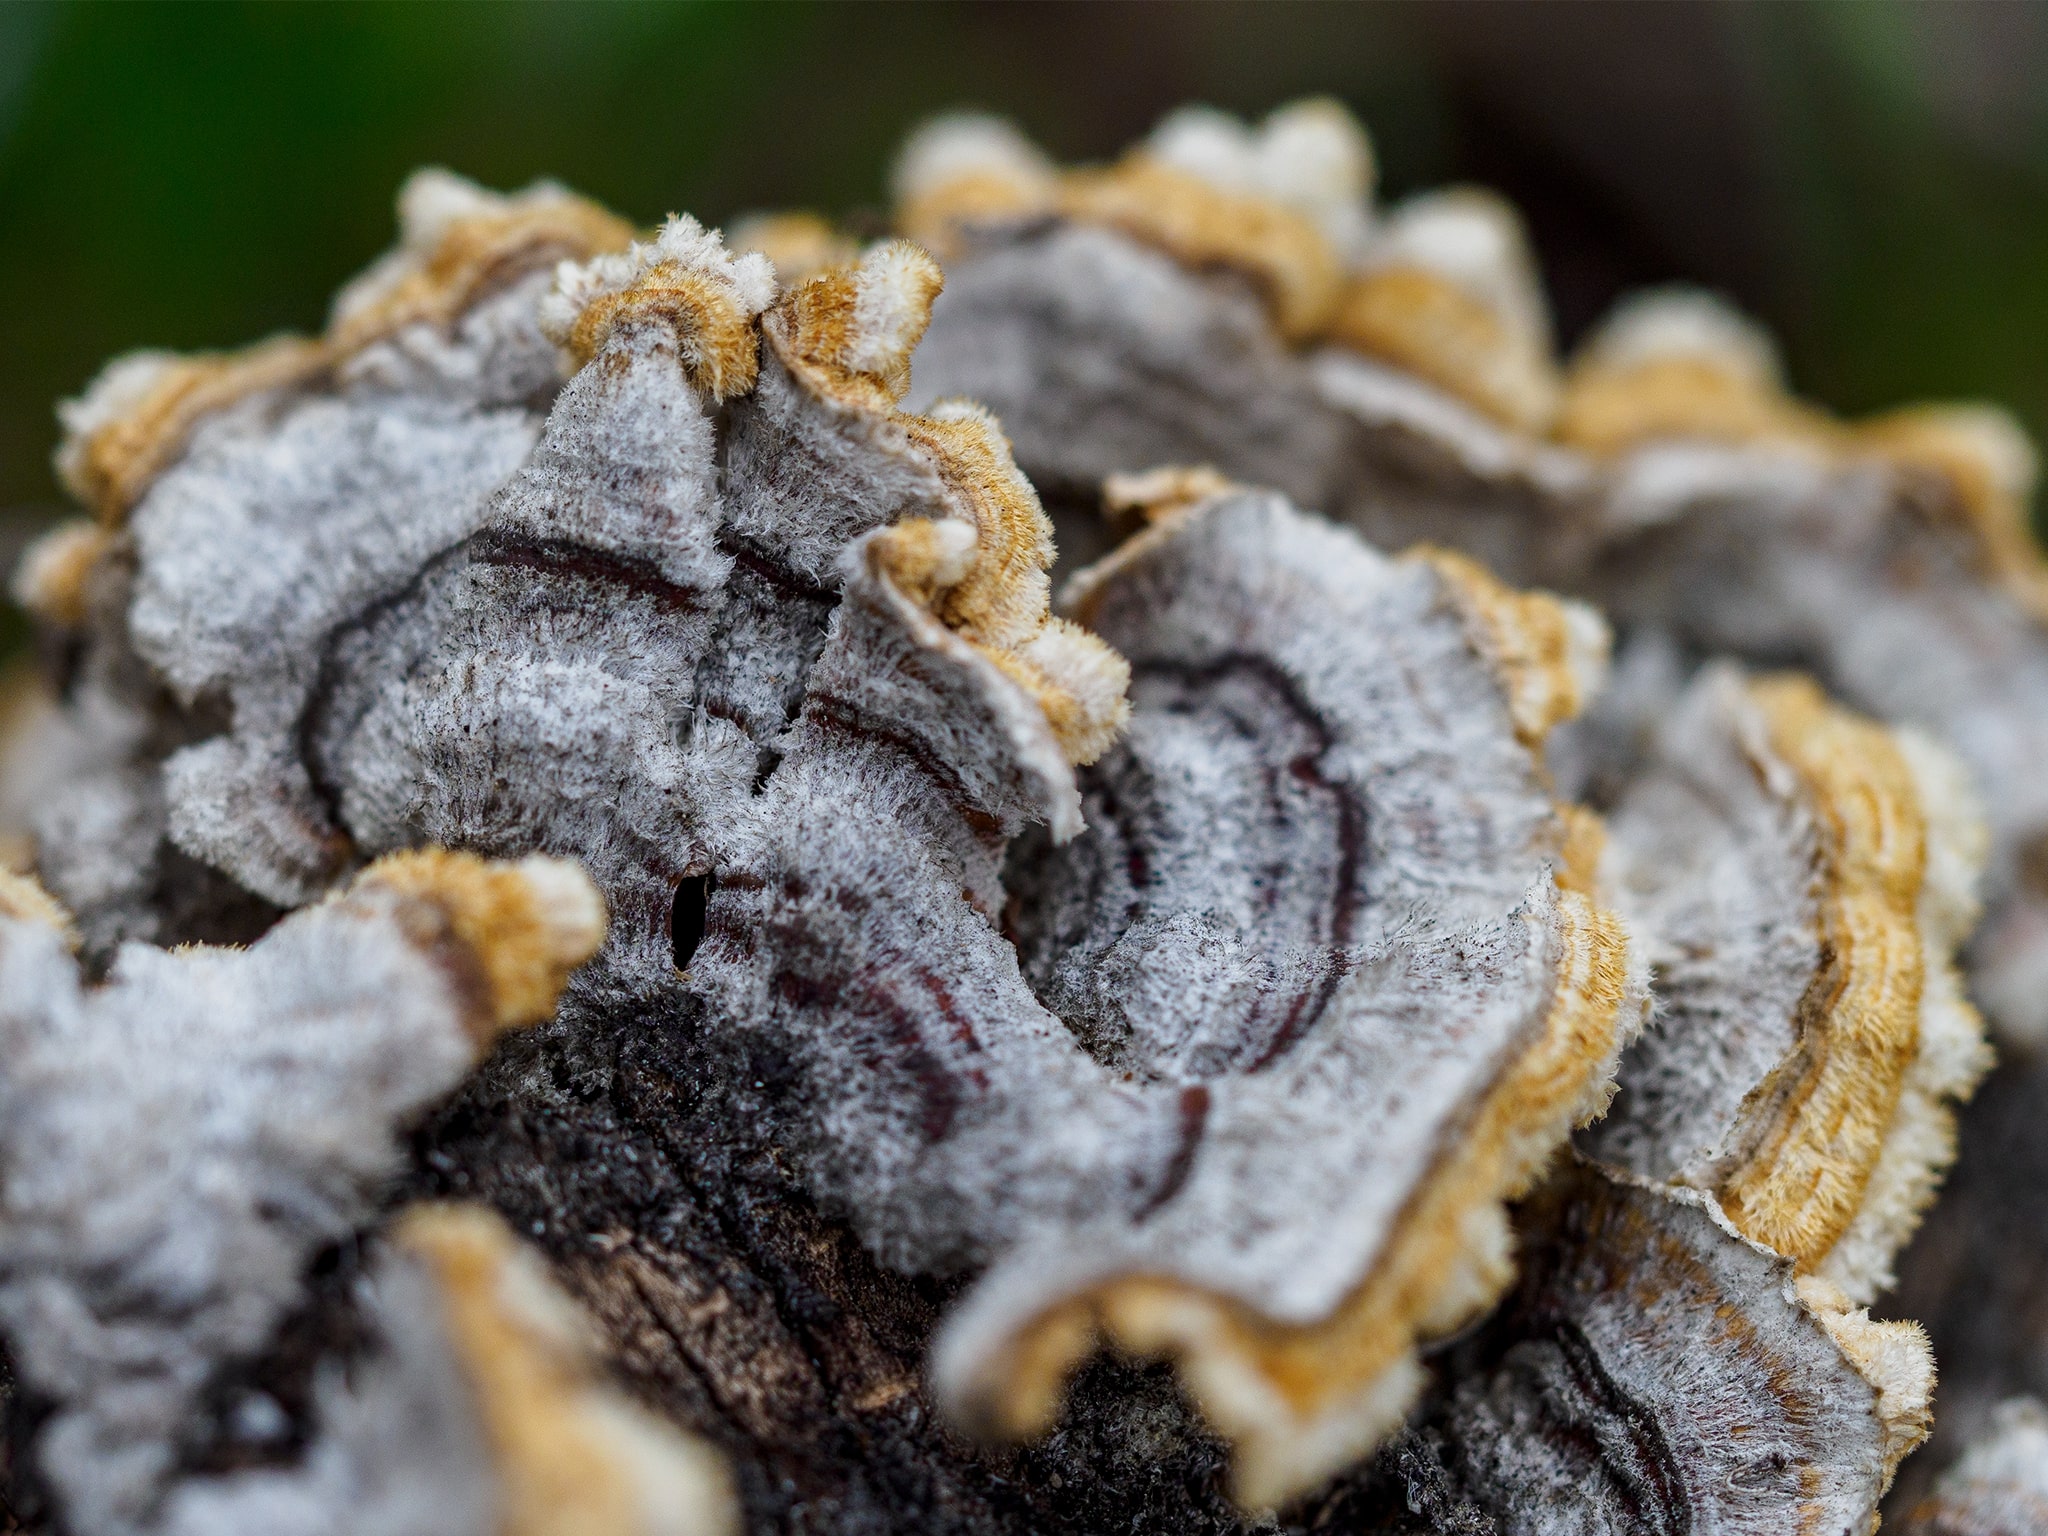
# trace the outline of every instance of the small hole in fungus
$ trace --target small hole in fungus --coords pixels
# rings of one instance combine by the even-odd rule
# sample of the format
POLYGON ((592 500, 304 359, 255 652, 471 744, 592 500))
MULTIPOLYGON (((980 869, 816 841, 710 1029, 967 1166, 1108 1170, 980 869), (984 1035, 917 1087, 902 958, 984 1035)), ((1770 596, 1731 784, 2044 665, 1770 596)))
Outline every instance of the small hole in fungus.
POLYGON ((679 882, 673 900, 670 923, 674 962, 679 970, 687 968, 702 938, 708 901, 716 886, 715 876, 707 875, 686 878, 679 882))

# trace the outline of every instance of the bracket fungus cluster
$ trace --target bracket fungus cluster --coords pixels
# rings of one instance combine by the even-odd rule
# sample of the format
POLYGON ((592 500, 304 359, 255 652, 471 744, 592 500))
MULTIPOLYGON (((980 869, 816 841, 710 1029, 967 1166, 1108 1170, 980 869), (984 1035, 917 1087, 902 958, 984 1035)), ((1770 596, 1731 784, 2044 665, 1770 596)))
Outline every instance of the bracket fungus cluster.
MULTIPOLYGON (((15 589, 42 624, 50 699, 16 711, 5 829, 35 866, 0 883, 0 1292, 10 1505, 21 1528, 93 1533, 721 1533, 731 1531, 1869 1531, 1902 1457, 1929 1432, 1933 1361, 1917 1326, 1869 1316, 1955 1152, 1954 1109, 1989 1065, 1975 994, 2016 1044, 2048 1032, 2037 737, 2048 738, 2048 589, 2021 522, 2032 459, 2000 417, 1927 410, 1849 426, 1788 398, 1754 329, 1696 294, 1635 300, 1563 367, 1512 210, 1466 189, 1375 210, 1369 144, 1340 108, 1309 102, 1253 128, 1189 111, 1112 166, 1062 171, 1000 122, 952 117, 921 131, 897 168, 899 237, 861 246, 807 215, 637 231, 553 185, 501 197, 432 171, 406 185, 399 246, 338 297, 327 333, 209 357, 123 359, 64 413, 63 475, 93 515, 30 550, 15 589), (1101 555, 1053 595, 1054 534, 1101 555)), ((1993 1530, 2028 1493, 2017 1408, 1912 1517, 1926 1530, 1993 1530)))
POLYGON ((596 891, 574 866, 537 856, 513 865, 425 849, 381 859, 339 892, 284 919, 248 949, 124 945, 97 984, 83 984, 61 909, 29 879, 9 874, 0 893, 0 966, 6 967, 5 1192, 0 1298, 16 1386, 43 1404, 37 1467, 69 1529, 115 1532, 545 1531, 708 1532, 733 1526, 723 1466, 694 1438, 637 1410, 595 1377, 574 1316, 488 1210, 420 1205, 371 1246, 356 1278, 330 1284, 355 1319, 306 1313, 308 1273, 360 1240, 400 1154, 394 1132, 461 1079, 497 1036, 550 1014, 565 976, 599 946, 605 919, 596 891), (301 1431, 292 1409, 320 1426, 289 1469, 263 1461, 301 1431), (275 1358, 279 1339, 310 1328, 299 1367, 275 1358), (353 1327, 363 1338, 352 1359, 316 1357, 353 1327))

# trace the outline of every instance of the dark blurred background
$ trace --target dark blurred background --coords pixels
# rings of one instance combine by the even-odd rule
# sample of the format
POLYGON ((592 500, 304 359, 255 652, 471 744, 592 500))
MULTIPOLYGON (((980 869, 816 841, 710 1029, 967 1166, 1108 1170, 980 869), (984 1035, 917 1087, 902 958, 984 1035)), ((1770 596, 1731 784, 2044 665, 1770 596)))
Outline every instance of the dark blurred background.
POLYGON ((965 103, 1002 110, 1064 158, 1107 156, 1183 100, 1255 113, 1304 92, 1340 95, 1372 129, 1388 194, 1462 178, 1500 186, 1530 215, 1566 340, 1627 286, 1683 275, 1722 288, 1778 329, 1801 388, 1850 412, 1929 395, 1993 397, 2048 431, 2048 12, 2025 3, 1796 3, 1114 4, 94 4, 13 0, 0 10, 0 521, 14 536, 57 515, 51 402, 80 388, 107 357, 135 346, 211 347, 320 324, 328 294, 391 239, 393 189, 411 167, 439 162, 498 187, 554 174, 643 222, 682 208, 714 221, 751 208, 809 206, 840 215, 878 207, 893 145, 925 113, 965 103))

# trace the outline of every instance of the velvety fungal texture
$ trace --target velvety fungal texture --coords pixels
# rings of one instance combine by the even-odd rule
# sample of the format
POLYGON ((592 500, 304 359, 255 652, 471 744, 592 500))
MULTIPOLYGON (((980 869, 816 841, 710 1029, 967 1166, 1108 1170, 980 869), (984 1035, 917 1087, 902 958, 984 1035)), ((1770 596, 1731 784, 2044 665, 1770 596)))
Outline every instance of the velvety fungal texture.
MULTIPOLYGON (((576 870, 540 859, 495 870, 466 855, 396 854, 340 894, 285 920, 249 950, 122 948, 101 985, 83 985, 64 930, 18 900, 0 920, 0 966, 5 966, 4 1219, 0 1219, 0 1320, 19 1381, 47 1406, 36 1449, 37 1469, 78 1529, 98 1531, 328 1529, 329 1525, 269 1527, 260 1513, 277 1489, 195 1475, 212 1441, 242 1442, 257 1453, 291 1427, 274 1398, 225 1386, 300 1308, 307 1267, 323 1249, 351 1245, 401 1161, 393 1132, 456 1084, 498 1032, 549 1011, 566 973, 596 949, 604 919, 593 890, 576 870), (514 992, 497 980, 515 969, 534 978, 514 992)), ((360 1479, 394 1501, 389 1530, 418 1529, 420 1483, 438 1476, 431 1462, 402 1464, 437 1442, 392 1440, 394 1414, 418 1414, 442 1441, 462 1442, 441 1386, 412 1359, 371 1366, 355 1385, 322 1375, 315 1414, 339 1436, 318 1438, 306 1475, 333 1495, 360 1479)), ((372 1297, 371 1318, 403 1305, 401 1283, 372 1297)))
MULTIPOLYGON (((1498 1314, 1453 1353, 1455 1382, 1377 1465, 1366 1508, 1441 1511, 1441 1529, 1553 1532, 1593 1530, 1868 1531, 1895 1457, 1877 1453, 1900 1386, 1842 1344, 1843 1324, 1794 1287, 1789 1263, 1742 1239, 1706 1199, 1580 1168, 1562 1178, 1524 1211, 1522 1235, 1533 1253, 1520 1286, 1498 1314)), ((1866 1331, 1894 1325, 1849 1323, 1866 1331)))
MULTIPOLYGON (((894 175, 901 237, 863 245, 807 214, 638 230, 551 183, 502 197, 433 171, 406 184, 397 247, 339 295, 325 332, 228 353, 119 359, 64 416, 60 469, 88 514, 31 549, 13 588, 43 629, 48 692, 9 695, 0 818, 0 1368, 10 1520, 76 1536, 726 1536, 730 1533, 1865 1531, 1933 1410, 1928 1337, 1867 1310, 1894 1275, 1952 1337, 1960 1461, 1896 1495, 1927 1533, 2022 1529, 2040 1426, 2003 1347, 2041 1331, 2030 1252, 1967 1162, 1949 1250, 1903 1249, 1956 1152, 1955 1110, 1988 1061, 1973 993, 2011 1043, 2042 1035, 2048 580, 2022 529, 2032 452, 1995 413, 1943 408, 1847 424, 1788 396, 1767 340, 1700 294, 1639 297, 1562 362, 1514 210, 1471 188, 1374 207, 1371 144, 1339 106, 1318 100, 1250 125, 1191 108, 1110 165, 1063 170, 997 120, 955 115, 919 131, 894 175), (1055 536, 1095 557, 1053 591, 1055 536)), ((2041 1117, 1994 1082, 1995 1122, 2028 1167, 2041 1117)))
MULTIPOLYGON (((1598 603, 1624 634, 1655 628, 1696 661, 1715 654, 1807 669, 1846 703, 1888 723, 1912 724, 1956 751, 1979 784, 1990 829, 1986 926, 1971 952, 1972 981, 1996 1028, 2028 1049, 2048 1036, 2048 912, 2034 872, 2048 816, 2039 764, 2048 727, 2048 571, 2025 526, 2036 475, 2035 452, 2008 415, 1983 405, 1919 406, 1852 424, 1789 396, 1771 340, 1716 298, 1684 288, 1629 296, 1565 365, 1554 360, 1540 286, 1512 209, 1469 188, 1425 194, 1382 213, 1370 208, 1370 181, 1325 180, 1363 241, 1328 241, 1348 270, 1341 300, 1319 327, 1289 327, 1262 296, 1256 261, 1198 254, 1071 197, 989 199, 988 186, 1061 185, 1050 165, 1024 176, 1033 151, 986 119, 938 121, 907 148, 896 178, 904 227, 942 232, 957 253, 920 363, 920 392, 975 394, 1003 416, 1025 470, 1043 485, 1081 487, 1164 463, 1200 463, 1286 492, 1393 549, 1420 541, 1456 547, 1512 582, 1540 583, 1598 603)), ((1255 151, 1274 130, 1205 129, 1237 151, 1174 159, 1180 171, 1280 212, 1294 206, 1289 177, 1255 151)), ((1171 118, 1135 156, 1157 159, 1181 139, 1171 118)))
POLYGON ((1137 1090, 1179 1105, 1179 1139, 1153 1188, 1134 1191, 1122 1221, 1102 1214, 997 1263, 941 1347, 938 1377, 1023 1429, 1042 1413, 1048 1376, 1095 1329, 1137 1351, 1177 1354, 1204 1409, 1247 1442, 1246 1496, 1261 1503, 1317 1476, 1316 1461, 1356 1455, 1413 1391, 1412 1340, 1455 1326, 1505 1278, 1494 1202, 1514 1191, 1567 1127, 1602 1103, 1611 1059, 1641 1012, 1620 925, 1557 883, 1568 830, 1512 720, 1511 685, 1444 574, 1426 562, 1393 562, 1272 498, 1238 492, 1170 511, 1110 562, 1077 578, 1068 600, 1133 662, 1133 718, 1124 743, 1083 777, 1089 836, 1012 857, 1011 921, 1027 976, 1093 1057, 1137 1090), (1273 1223, 1276 1189, 1320 1190, 1314 1221, 1273 1223), (1431 1156, 1451 1122, 1469 1127, 1461 1156, 1431 1156))
POLYGON ((1614 1109, 1582 1141, 1632 1171, 1713 1190, 1738 1228, 1866 1303, 1891 1285, 1893 1261, 1953 1154, 1952 1098, 1966 1096, 1989 1063, 1978 1019, 1963 997, 1952 954, 1975 918, 1973 884, 1985 837, 1965 778, 1949 755, 1917 735, 1891 733, 1827 704, 1803 678, 1747 678, 1725 662, 1704 670, 1665 720, 1650 759, 1609 815, 1607 866, 1619 899, 1652 945, 1659 1015, 1623 1065, 1614 1109))

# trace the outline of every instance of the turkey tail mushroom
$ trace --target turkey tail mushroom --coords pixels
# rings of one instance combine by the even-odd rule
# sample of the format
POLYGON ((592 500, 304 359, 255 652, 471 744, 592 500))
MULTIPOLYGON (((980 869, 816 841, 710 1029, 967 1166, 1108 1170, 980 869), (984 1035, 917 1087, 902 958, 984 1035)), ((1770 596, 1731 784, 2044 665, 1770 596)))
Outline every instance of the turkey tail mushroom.
MULTIPOLYGON (((1395 1423, 1419 1382, 1414 1347, 1482 1310, 1510 1274, 1500 1201, 1523 1188, 1571 1126, 1604 1106, 1615 1056, 1638 1022, 1643 996, 1621 924, 1567 884, 1560 862, 1578 827, 1546 792, 1537 733, 1522 730, 1516 703, 1541 665, 1566 698, 1592 683, 1584 656, 1502 636, 1594 627, 1545 597, 1477 611, 1468 575, 1427 561, 1394 562, 1269 496, 1235 490, 1171 511, 1070 590, 1071 609, 1131 659, 1134 709, 1126 741, 1081 778, 1089 835, 1011 860, 1007 877, 1023 975, 1089 1056, 1171 1111, 1166 1157, 1108 1213, 1093 1199, 1024 1223, 938 1343, 940 1395, 992 1431, 1030 1434, 1051 1421, 1063 1379, 1099 1336, 1137 1353, 1172 1355, 1205 1412, 1237 1445, 1236 1489, 1249 1505, 1270 1505, 1314 1486, 1395 1423), (1291 1187, 1310 1203, 1283 1221, 1273 1204, 1291 1187)), ((1079 1138, 1029 1139, 1036 1160, 1079 1138)))
MULTIPOLYGON (((229 1488, 199 1472, 209 1440, 233 1440, 235 1417, 213 1406, 222 1384, 263 1359, 308 1297, 307 1269, 321 1248, 352 1244, 373 1223, 381 1187, 401 1163, 395 1133, 454 1086, 499 1035, 550 1012, 569 972, 598 948, 605 914, 592 886, 575 868, 539 858, 498 866, 464 855, 421 849, 372 865, 346 891, 286 919, 249 950, 122 948, 104 984, 83 985, 55 905, 17 876, 0 893, 0 968, 7 973, 0 1059, 0 1319, 15 1372, 50 1405, 36 1461, 75 1527, 99 1532, 336 1530, 337 1501, 315 1499, 312 1526, 271 1524, 286 1491, 268 1484, 229 1488)), ((332 1382, 320 1390, 327 1413, 394 1459, 357 1465, 365 1445, 340 1442, 306 1474, 383 1489, 396 1501, 362 1529, 425 1531, 403 1495, 431 1477, 383 1427, 350 1413, 332 1382)), ((461 1411, 441 1386, 391 1374, 373 1369, 387 1412, 413 1392, 428 1418, 461 1411)), ((293 1429, 274 1399, 250 1397, 251 1422, 293 1429)), ((442 1445, 465 1443, 463 1430, 443 1424, 442 1445)))
MULTIPOLYGON (((1861 1532, 1930 1412, 1926 1338, 1866 1313, 1952 1155, 1952 1112, 1987 1058, 1957 963, 1984 879, 1992 916, 1970 978, 2012 1039, 2046 1032, 2048 578, 2023 529, 2033 453, 2002 416, 1958 407, 1845 423, 1790 397, 1762 334, 1698 293, 1634 301, 1560 369, 1538 278, 1512 209, 1462 189, 1375 211, 1371 146, 1340 106, 1310 101, 1252 125, 1190 109, 1108 166, 1063 170, 993 119, 945 118, 911 140, 894 179, 902 238, 861 245, 807 217, 752 218, 731 240, 683 215, 647 235, 548 183, 502 198, 435 171, 407 183, 398 247, 340 294, 325 334, 209 358, 121 360, 67 414, 61 469, 90 514, 32 549, 14 588, 50 635, 62 698, 19 713, 36 877, 0 873, 0 1331, 33 1410, 8 1419, 68 1528, 117 1535, 725 1536, 740 1519, 772 1529, 1240 1529, 1281 1505, 1304 1528, 1560 1531, 1592 1523, 1861 1532), (1051 597, 1058 531, 1104 550, 1097 498, 1136 531, 1051 597)), ((1920 1522, 1991 1520, 2002 1450, 1966 1464, 1920 1522)))
POLYGON ((1589 1148, 1637 1173, 1712 1190, 1737 1229, 1866 1304, 1891 1285, 1893 1264, 1954 1154, 1953 1101, 1967 1096, 1990 1063, 1979 1016, 1966 1000, 1954 955, 1973 925, 1986 833, 1961 764, 1916 732, 1892 731, 1827 703, 1811 681, 1795 676, 1750 678, 1724 663, 1704 670, 1666 720, 1650 761, 1610 813, 1606 874, 1653 956, 1658 1016, 1624 1061, 1613 1111, 1583 1139, 1589 1148))
POLYGON ((1924 1339, 1911 1324, 1874 1322, 1793 1275, 1791 1263, 1739 1234, 1708 1197, 1575 1165, 1523 1208, 1518 1228, 1525 1274, 1502 1310, 1442 1362, 1451 1386, 1392 1449, 1346 1511, 1357 1529, 1407 1531, 1406 1512, 1430 1508, 1446 1529, 1499 1529, 1547 1536, 1588 1529, 1705 1529, 1761 1535, 1791 1530, 1870 1535, 1897 1462, 1924 1433, 1933 1374, 1924 1339))

